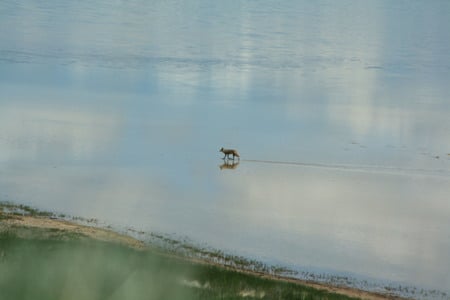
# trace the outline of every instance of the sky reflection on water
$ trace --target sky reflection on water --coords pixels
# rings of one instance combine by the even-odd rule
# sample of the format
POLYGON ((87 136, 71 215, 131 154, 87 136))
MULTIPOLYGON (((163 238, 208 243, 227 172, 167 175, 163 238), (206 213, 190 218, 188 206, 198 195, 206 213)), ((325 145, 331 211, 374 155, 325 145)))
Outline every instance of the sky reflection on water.
POLYGON ((425 2, 355 1, 309 3, 300 1, 271 2, 228 1, 220 4, 199 1, 123 2, 96 1, 94 10, 89 2, 25 2, 5 1, 0 12, 0 198, 4 200, 33 205, 41 209, 94 218, 117 225, 186 236, 210 246, 272 262, 294 266, 349 273, 445 290, 450 286, 450 204, 447 199, 450 194, 450 35, 450 4, 446 1, 425 2), (237 147, 243 159, 235 170, 221 170, 220 147, 237 147), (294 162, 298 165, 260 163, 251 160, 294 162))

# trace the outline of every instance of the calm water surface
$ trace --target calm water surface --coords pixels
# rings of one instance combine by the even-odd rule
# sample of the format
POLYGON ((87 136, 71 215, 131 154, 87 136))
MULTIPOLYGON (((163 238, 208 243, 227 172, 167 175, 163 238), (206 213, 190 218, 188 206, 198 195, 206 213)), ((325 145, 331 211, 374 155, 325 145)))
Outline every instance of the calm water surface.
POLYGON ((0 4, 0 199, 72 215, 98 219, 109 224, 186 237, 209 246, 270 263, 283 264, 294 269, 334 275, 350 274, 352 278, 368 279, 382 287, 386 282, 450 292, 450 43, 450 1, 227 1, 215 4, 208 1, 4 1, 0 4), (221 168, 220 146, 238 148, 242 159, 234 169, 221 168))

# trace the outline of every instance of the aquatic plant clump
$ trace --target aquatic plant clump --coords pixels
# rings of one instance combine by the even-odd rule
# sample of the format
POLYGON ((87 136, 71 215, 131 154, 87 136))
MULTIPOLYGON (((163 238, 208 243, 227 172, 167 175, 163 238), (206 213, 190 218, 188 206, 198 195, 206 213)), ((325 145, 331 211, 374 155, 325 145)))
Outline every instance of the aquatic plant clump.
POLYGON ((54 213, 42 211, 27 205, 10 203, 11 202, 0 202, 0 215, 1 215, 5 218, 9 215, 23 215, 36 216, 51 217, 56 215, 54 213))

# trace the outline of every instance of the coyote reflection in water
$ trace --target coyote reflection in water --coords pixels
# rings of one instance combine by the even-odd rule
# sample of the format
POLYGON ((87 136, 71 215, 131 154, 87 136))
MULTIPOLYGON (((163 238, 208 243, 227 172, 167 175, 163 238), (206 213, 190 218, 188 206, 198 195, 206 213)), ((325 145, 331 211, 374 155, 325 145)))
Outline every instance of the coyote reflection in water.
POLYGON ((225 169, 236 169, 239 164, 239 162, 225 160, 223 164, 218 167, 222 170, 225 169))

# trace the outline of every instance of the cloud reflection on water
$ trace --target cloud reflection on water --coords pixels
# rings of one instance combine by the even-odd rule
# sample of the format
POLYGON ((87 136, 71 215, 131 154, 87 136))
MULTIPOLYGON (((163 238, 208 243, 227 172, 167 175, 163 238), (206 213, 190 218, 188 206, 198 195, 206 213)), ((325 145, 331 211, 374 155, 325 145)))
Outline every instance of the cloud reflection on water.
POLYGON ((277 257, 282 256, 292 264, 303 266, 311 264, 317 267, 358 273, 379 278, 386 278, 436 286, 450 283, 445 262, 448 255, 445 249, 449 249, 448 233, 450 206, 447 200, 450 191, 448 178, 435 179, 426 177, 373 174, 361 172, 315 169, 306 167, 257 166, 246 166, 250 173, 246 176, 227 176, 222 183, 237 193, 225 200, 223 210, 229 219, 235 219, 237 215, 269 236, 276 247, 265 247, 253 240, 258 247, 251 249, 262 256, 277 257))
POLYGON ((28 100, 23 103, 16 105, 10 103, 3 106, 0 112, 0 126, 2 130, 0 134, 0 161, 7 162, 39 161, 43 162, 48 160, 63 161, 92 160, 117 147, 118 140, 121 134, 121 122, 120 117, 80 107, 60 107, 56 101, 54 106, 37 105, 28 100))

